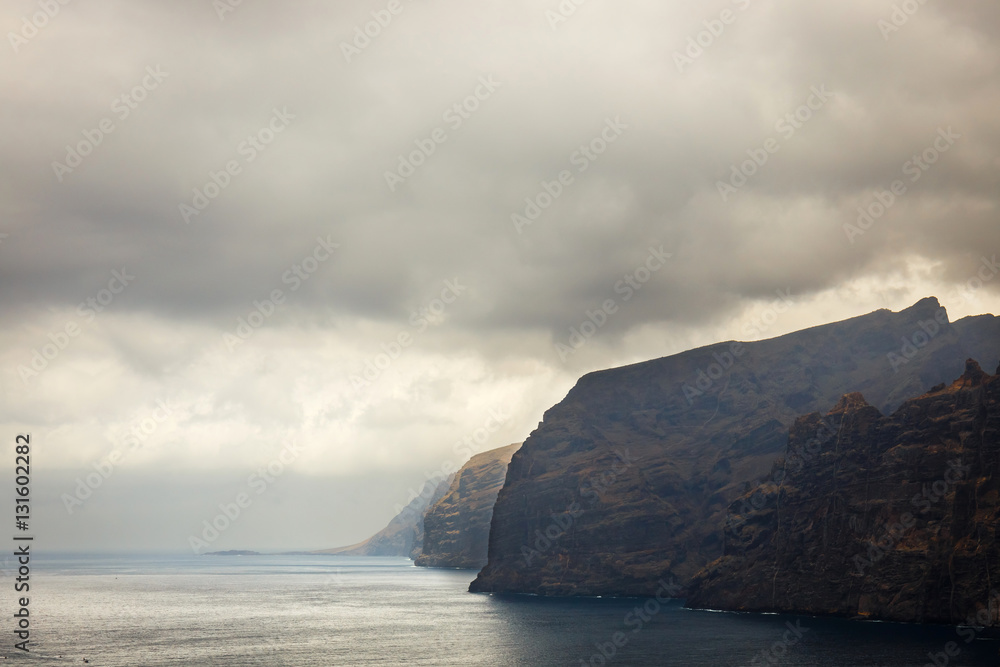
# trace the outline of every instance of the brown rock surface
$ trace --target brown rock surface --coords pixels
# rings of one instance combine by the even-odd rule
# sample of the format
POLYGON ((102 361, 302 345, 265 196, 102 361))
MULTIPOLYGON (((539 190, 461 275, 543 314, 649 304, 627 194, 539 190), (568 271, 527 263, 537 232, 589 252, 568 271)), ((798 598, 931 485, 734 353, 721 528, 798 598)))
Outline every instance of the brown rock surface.
POLYGON ((730 506, 731 530, 726 533, 725 555, 696 576, 687 605, 700 608, 757 611, 783 611, 913 622, 958 624, 999 625, 997 598, 1000 593, 1000 544, 997 539, 1000 516, 1000 377, 986 374, 975 361, 968 360, 964 375, 949 386, 938 385, 925 395, 906 402, 887 418, 852 394, 824 418, 816 412, 799 419, 792 427, 785 459, 795 458, 801 465, 785 466, 783 479, 745 494, 730 506), (809 443, 823 419, 830 425, 827 437, 809 443))
POLYGON ((475 455, 455 475, 450 487, 441 499, 428 509, 424 517, 424 536, 422 553, 414 560, 418 566, 480 569, 486 562, 489 532, 494 504, 504 481, 509 461, 522 443, 517 443, 475 455))

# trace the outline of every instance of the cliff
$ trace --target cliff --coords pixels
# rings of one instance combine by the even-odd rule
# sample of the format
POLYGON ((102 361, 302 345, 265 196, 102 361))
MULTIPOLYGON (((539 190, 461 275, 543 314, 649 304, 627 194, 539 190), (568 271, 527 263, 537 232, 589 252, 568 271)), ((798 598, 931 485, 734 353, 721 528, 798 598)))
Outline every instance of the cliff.
POLYGON ((490 523, 496 498, 503 484, 509 462, 522 443, 515 444, 474 455, 455 475, 450 487, 441 499, 424 514, 424 537, 422 553, 415 561, 418 566, 480 569, 486 563, 490 523))
POLYGON ((792 427, 779 481, 754 490, 730 504, 730 530, 726 532, 725 555, 696 576, 687 605, 700 608, 757 611, 780 611, 927 623, 1000 625, 1000 544, 997 540, 1000 515, 1000 376, 987 375, 974 360, 968 360, 964 375, 949 386, 939 385, 923 396, 906 402, 887 418, 857 394, 848 395, 824 417, 817 413, 800 418, 792 427), (825 437, 812 439, 821 427, 825 437))
POLYGON ((860 391, 878 408, 888 413, 903 401, 959 374, 966 358, 997 359, 1000 349, 1000 319, 990 316, 968 318, 952 324, 936 299, 928 298, 897 314, 887 310, 762 341, 721 343, 660 359, 583 376, 562 402, 550 409, 513 458, 494 509, 489 542, 488 563, 470 587, 472 591, 526 592, 550 595, 654 595, 662 578, 686 586, 701 568, 723 555, 724 524, 730 503, 750 485, 755 487, 772 473, 772 462, 785 451, 789 428, 802 413, 829 410, 845 392, 860 391))
POLYGON ((439 500, 450 487, 453 476, 445 480, 437 479, 426 482, 420 495, 415 498, 405 507, 380 531, 364 541, 353 545, 314 552, 319 554, 353 556, 395 556, 415 558, 421 551, 424 538, 423 517, 428 508, 439 500))

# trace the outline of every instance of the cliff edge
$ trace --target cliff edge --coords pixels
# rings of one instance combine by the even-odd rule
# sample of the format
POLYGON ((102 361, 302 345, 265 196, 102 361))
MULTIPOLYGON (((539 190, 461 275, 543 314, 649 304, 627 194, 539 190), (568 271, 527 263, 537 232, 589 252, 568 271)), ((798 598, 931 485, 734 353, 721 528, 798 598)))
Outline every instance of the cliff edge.
POLYGON ((522 443, 517 443, 475 455, 455 475, 450 487, 439 501, 429 508, 424 516, 424 536, 422 552, 415 560, 417 566, 480 569, 487 561, 488 539, 494 504, 504 481, 509 461, 522 443))

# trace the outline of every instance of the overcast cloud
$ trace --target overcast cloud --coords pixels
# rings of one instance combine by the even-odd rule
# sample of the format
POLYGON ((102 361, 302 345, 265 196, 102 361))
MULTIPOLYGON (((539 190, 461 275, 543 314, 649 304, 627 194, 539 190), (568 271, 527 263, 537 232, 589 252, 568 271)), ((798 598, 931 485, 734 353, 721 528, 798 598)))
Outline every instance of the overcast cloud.
POLYGON ((37 529, 57 548, 187 548, 186 538, 293 441, 302 449, 218 547, 304 548, 354 543, 380 527, 427 474, 456 458, 454 442, 472 436, 478 451, 522 440, 583 373, 730 338, 764 337, 937 295, 953 317, 1000 310, 1000 276, 967 286, 1000 248, 1000 8, 993 1, 781 3, 758 0, 623 3, 550 1, 353 3, 103 0, 62 4, 11 0, 0 11, 6 44, 0 50, 0 304, 0 434, 32 433, 37 477, 47 493, 37 529), (128 453, 91 497, 69 515, 60 497, 116 449, 128 453), (614 310, 587 343, 575 350, 569 334, 611 300, 614 310), (751 324, 781 293, 795 305, 765 330, 751 324), (379 18, 386 24, 366 44, 355 30, 379 18), (126 435, 138 426, 142 447, 130 447, 126 435), (915 11, 893 17, 894 3, 915 11), (859 206, 874 215, 859 226, 859 206))

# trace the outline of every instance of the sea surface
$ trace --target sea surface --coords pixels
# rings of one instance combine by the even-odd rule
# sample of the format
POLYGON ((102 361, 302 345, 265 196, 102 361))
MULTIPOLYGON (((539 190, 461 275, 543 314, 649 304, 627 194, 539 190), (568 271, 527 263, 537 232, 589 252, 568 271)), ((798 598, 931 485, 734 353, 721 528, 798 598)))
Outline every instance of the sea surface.
POLYGON ((634 599, 591 599, 557 600, 528 596, 503 596, 467 593, 473 571, 418 569, 408 559, 293 556, 212 556, 100 557, 38 554, 31 559, 31 654, 13 649, 14 596, 10 571, 5 571, 0 656, 7 655, 3 664, 83 664, 85 657, 95 667, 211 666, 226 667, 266 666, 327 667, 346 665, 481 665, 568 666, 593 665, 714 667, 768 665, 791 667, 922 667, 929 664, 972 667, 1000 665, 1000 641, 979 637, 967 644, 953 629, 775 615, 735 614, 685 610, 677 600, 636 612, 647 601, 634 599))

